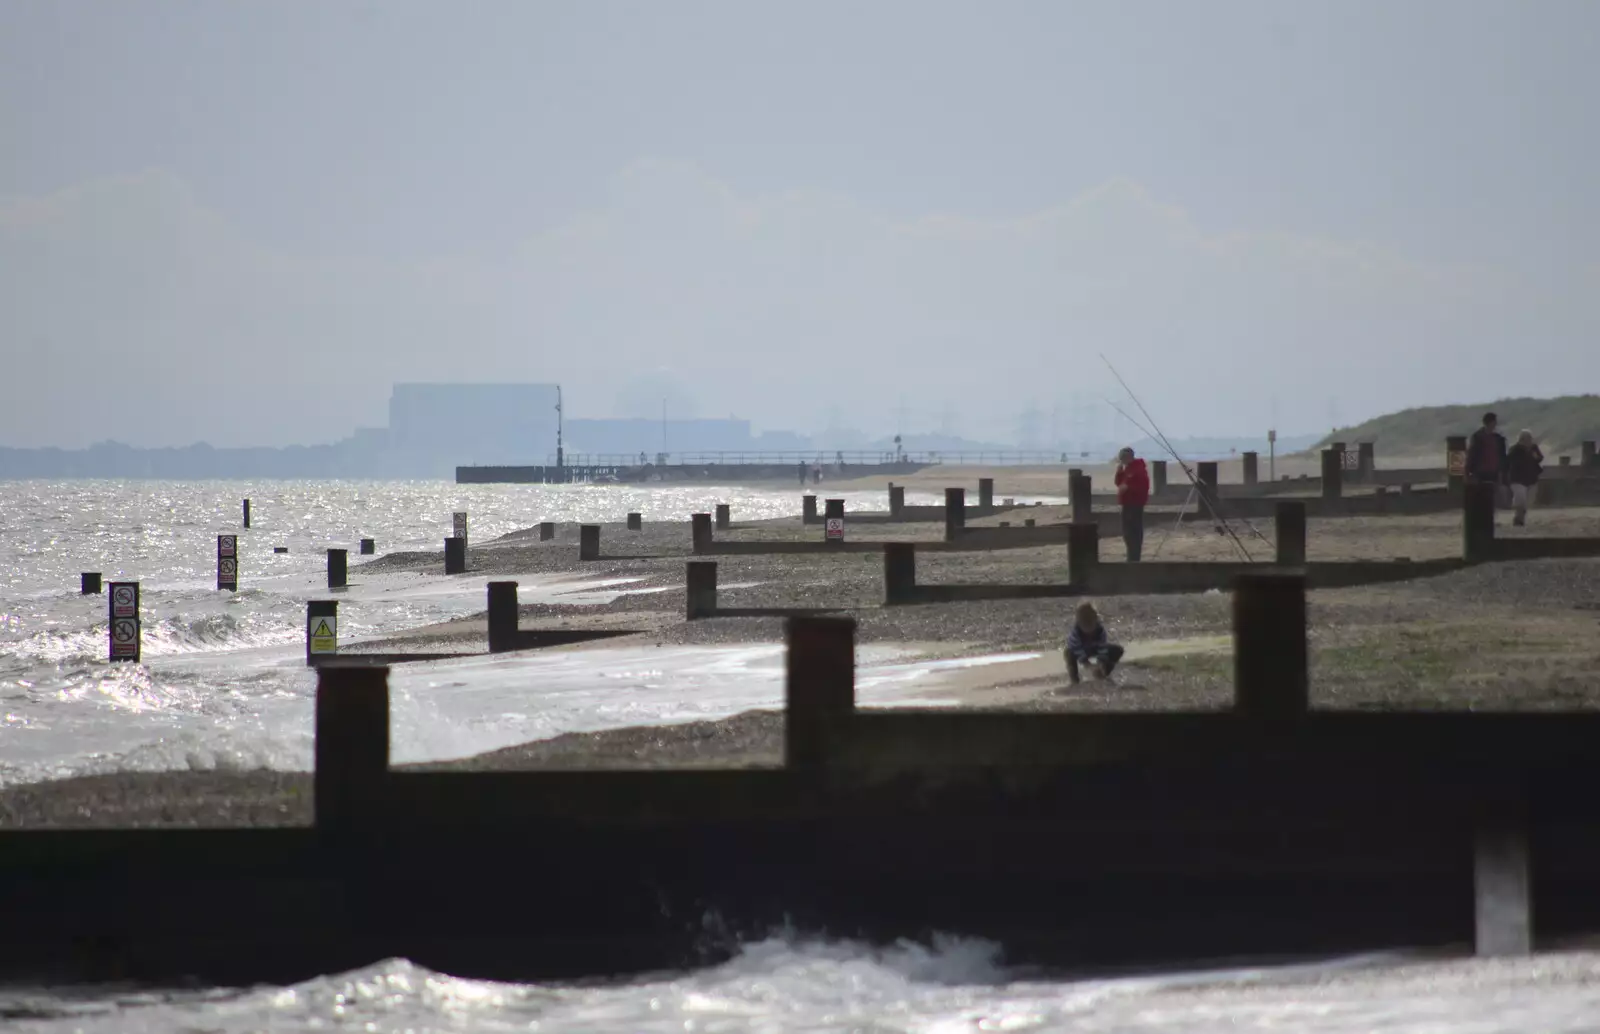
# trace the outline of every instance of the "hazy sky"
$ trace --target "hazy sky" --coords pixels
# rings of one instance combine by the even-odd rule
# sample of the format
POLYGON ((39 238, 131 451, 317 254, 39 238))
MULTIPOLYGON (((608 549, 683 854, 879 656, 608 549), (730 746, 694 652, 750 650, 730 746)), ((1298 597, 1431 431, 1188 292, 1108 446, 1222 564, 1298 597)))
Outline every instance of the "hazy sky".
POLYGON ((657 376, 692 394, 702 415, 740 414, 765 427, 821 428, 835 403, 849 422, 889 431, 902 395, 914 429, 953 403, 968 434, 1007 434, 1021 408, 1118 393, 1096 353, 1107 353, 1171 435, 1316 430, 1408 404, 1600 389, 1600 118, 1600 2, 1332 0, 697 2, 207 2, 0 0, 0 445, 317 442, 382 422, 392 381, 501 379, 563 382, 571 415, 606 416, 657 376))

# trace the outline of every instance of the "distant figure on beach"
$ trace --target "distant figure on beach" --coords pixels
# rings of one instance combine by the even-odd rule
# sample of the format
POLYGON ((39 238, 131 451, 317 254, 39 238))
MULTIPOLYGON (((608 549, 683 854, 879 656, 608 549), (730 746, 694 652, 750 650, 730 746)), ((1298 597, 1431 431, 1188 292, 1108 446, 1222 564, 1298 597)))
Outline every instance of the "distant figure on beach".
POLYGON ((807 466, 804 461, 800 461, 798 465, 799 482, 803 487, 807 480, 807 466))
POLYGON ((1132 447, 1125 447, 1118 453, 1118 464, 1114 477, 1122 519, 1122 534, 1128 562, 1140 562, 1144 535, 1144 511, 1149 499, 1150 481, 1145 461, 1136 457, 1132 447))
POLYGON ((1124 647, 1110 641, 1109 634, 1093 604, 1085 600, 1076 607, 1074 622, 1068 634, 1064 652, 1071 684, 1080 683, 1082 668, 1086 667, 1095 678, 1102 679, 1109 677, 1124 653, 1124 647))
POLYGON ((1506 440, 1497 430, 1497 414, 1488 411, 1483 417, 1482 426, 1473 433, 1468 442, 1464 474, 1468 483, 1483 483, 1496 485, 1496 504, 1500 505, 1501 489, 1507 484, 1508 462, 1508 452, 1506 440))
POLYGON ((1543 453, 1535 442, 1533 433, 1528 429, 1523 429, 1519 434, 1517 443, 1509 449, 1507 460, 1507 469, 1514 512, 1513 525, 1525 526, 1530 493, 1542 474, 1543 453))

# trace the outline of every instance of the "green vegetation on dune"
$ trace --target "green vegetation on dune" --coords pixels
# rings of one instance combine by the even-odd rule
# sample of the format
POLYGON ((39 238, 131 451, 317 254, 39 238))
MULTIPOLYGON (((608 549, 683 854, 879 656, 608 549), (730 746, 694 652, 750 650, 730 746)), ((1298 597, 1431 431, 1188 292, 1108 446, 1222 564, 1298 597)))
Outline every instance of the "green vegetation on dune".
POLYGON ((1373 442, 1379 455, 1423 455, 1442 451, 1447 435, 1468 435, 1480 425, 1483 413, 1493 411, 1498 415, 1501 431, 1511 439, 1523 428, 1531 429, 1548 457, 1565 452, 1577 453, 1582 441, 1600 439, 1600 395, 1589 394, 1546 399, 1512 398, 1472 404, 1414 408, 1382 416, 1351 427, 1338 429, 1316 445, 1319 450, 1332 441, 1373 442))

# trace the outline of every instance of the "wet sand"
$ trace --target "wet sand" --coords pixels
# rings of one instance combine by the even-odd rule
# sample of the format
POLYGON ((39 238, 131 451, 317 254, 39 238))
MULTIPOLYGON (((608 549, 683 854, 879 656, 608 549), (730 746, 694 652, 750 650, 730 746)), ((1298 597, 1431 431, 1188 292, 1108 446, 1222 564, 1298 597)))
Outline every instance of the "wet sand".
MULTIPOLYGON (((1375 587, 1315 592, 1310 601, 1313 706, 1341 708, 1563 708, 1600 706, 1600 561, 1541 561, 1481 566, 1441 577, 1375 587)), ((1230 606, 1225 594, 1112 597, 1099 601, 1114 636, 1131 648, 1115 680, 1068 686, 1059 651, 1073 600, 995 601, 882 608, 882 557, 866 554, 717 557, 724 607, 842 606, 855 616, 861 643, 916 644, 924 657, 959 657, 1022 650, 1039 656, 939 675, 928 691, 942 704, 1034 710, 1130 710, 1227 707, 1231 701, 1230 606)), ((782 618, 683 619, 683 564, 690 554, 687 521, 627 532, 621 524, 604 526, 601 549, 630 556, 578 563, 575 528, 564 528, 553 543, 522 532, 472 548, 470 578, 567 575, 576 580, 631 578, 630 592, 606 604, 526 604, 522 627, 637 628, 638 637, 560 649, 589 650, 627 642, 679 644, 782 642, 782 618)), ((310 776, 270 771, 204 771, 90 776, 0 790, 0 826, 153 826, 300 825, 311 821, 310 776)), ((544 768, 774 765, 781 757, 782 715, 775 711, 752 711, 722 720, 572 733, 456 761, 428 764, 430 768, 544 768)), ((1308 552, 1316 559, 1459 555, 1459 517, 1437 516, 1311 520, 1308 552)), ((1044 582, 1066 580, 1066 550, 1062 547, 919 556, 918 579, 929 582, 1044 582)), ((481 645, 486 632, 482 615, 389 637, 366 648, 481 645)), ((1234 547, 1206 525, 1186 525, 1169 533, 1161 558, 1231 560, 1234 547)), ((1528 529, 1501 528, 1501 534, 1600 535, 1600 509, 1536 511, 1528 529)), ((795 519, 740 526, 718 537, 818 537, 821 531, 795 519)), ((351 570, 439 572, 442 554, 393 554, 351 570)), ((876 526, 862 536, 937 539, 938 526, 876 526)), ((1241 528, 1241 538, 1270 556, 1271 522, 1257 522, 1264 540, 1241 528)), ((1147 539, 1147 558, 1164 530, 1153 519, 1147 539)), ((1103 559, 1117 563, 1121 545, 1107 542, 1103 559)), ((1042 507, 1028 509, 1043 520, 1058 513, 1042 507)))

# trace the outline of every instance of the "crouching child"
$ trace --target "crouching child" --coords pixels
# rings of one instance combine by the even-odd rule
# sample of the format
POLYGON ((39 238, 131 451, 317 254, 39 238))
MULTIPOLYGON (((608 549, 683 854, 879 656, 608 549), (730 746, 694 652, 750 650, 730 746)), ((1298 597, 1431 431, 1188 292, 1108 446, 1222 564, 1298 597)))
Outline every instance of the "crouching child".
POLYGON ((1124 654, 1124 647, 1110 641, 1109 634, 1092 603, 1083 602, 1076 608, 1075 619, 1068 633, 1065 654, 1070 682, 1076 684, 1080 682, 1082 669, 1086 668, 1094 678, 1105 678, 1110 675, 1124 654))

